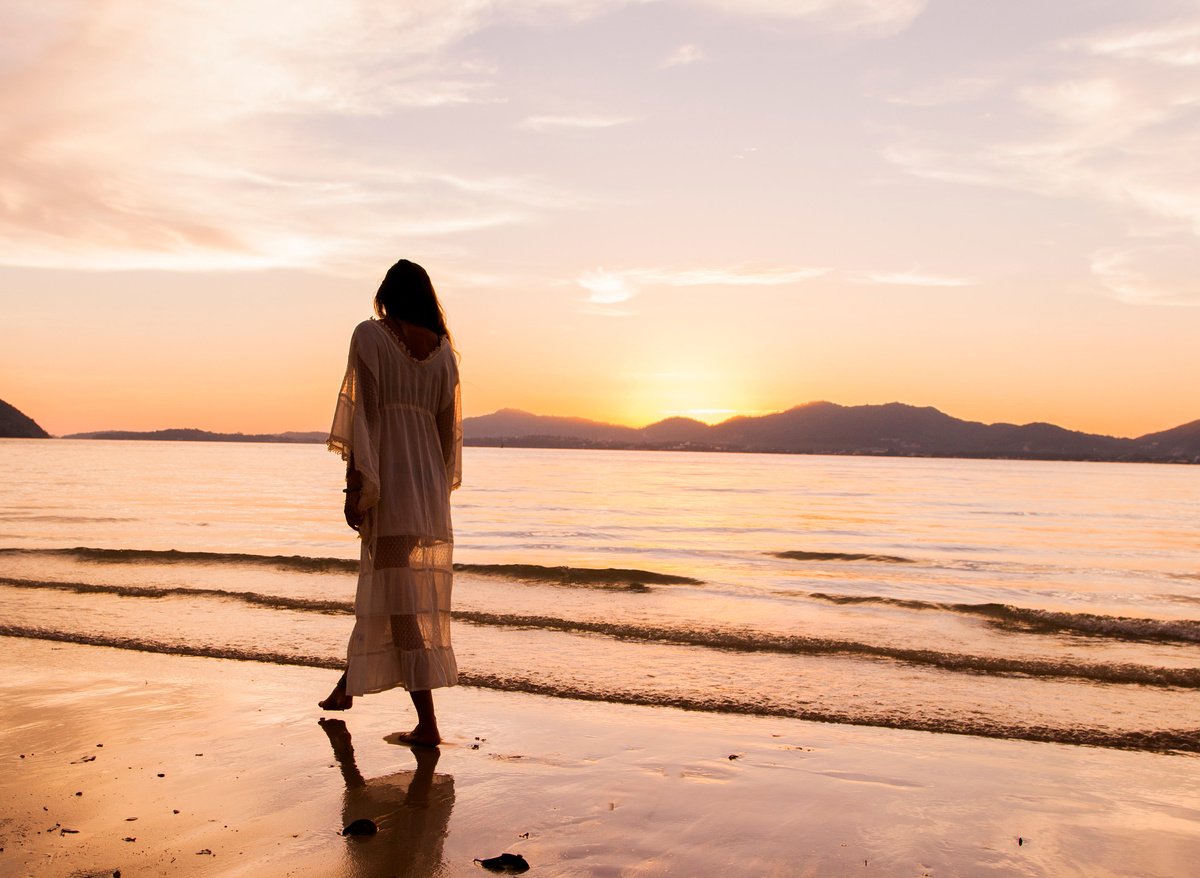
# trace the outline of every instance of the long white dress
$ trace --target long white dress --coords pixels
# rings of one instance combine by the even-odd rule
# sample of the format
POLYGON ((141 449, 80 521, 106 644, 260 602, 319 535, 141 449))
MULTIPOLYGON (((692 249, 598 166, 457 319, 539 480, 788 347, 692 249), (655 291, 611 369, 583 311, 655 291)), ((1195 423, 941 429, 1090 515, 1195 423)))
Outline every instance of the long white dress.
POLYGON ((360 570, 355 602, 355 623, 348 647, 346 694, 360 695, 402 686, 412 692, 457 684, 457 668, 450 635, 453 540, 449 493, 461 483, 461 404, 456 356, 446 337, 425 360, 415 360, 385 322, 370 319, 357 326, 352 336, 346 374, 339 394, 328 446, 352 462, 363 478, 360 570))

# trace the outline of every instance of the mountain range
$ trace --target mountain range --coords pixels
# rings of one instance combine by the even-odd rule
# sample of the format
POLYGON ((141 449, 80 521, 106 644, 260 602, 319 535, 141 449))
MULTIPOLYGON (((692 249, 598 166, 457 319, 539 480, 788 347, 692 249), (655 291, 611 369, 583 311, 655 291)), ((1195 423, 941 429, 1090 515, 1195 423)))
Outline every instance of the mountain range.
POLYGON ((957 419, 934 408, 894 403, 879 405, 843 406, 828 402, 813 402, 769 415, 736 417, 711 426, 689 418, 670 418, 638 429, 575 418, 539 416, 511 408, 464 420, 464 438, 468 445, 542 447, 731 451, 740 452, 1127 461, 1200 463, 1200 419, 1172 429, 1131 439, 1072 431, 1047 423, 1016 424, 988 424, 957 419))
MULTIPOLYGON (((1200 420, 1132 439, 1072 431, 1048 423, 992 424, 957 419, 934 408, 895 403, 846 407, 830 402, 813 402, 768 415, 736 417, 714 425, 678 416, 635 429, 586 419, 537 415, 515 409, 503 409, 488 415, 463 419, 464 440, 467 445, 554 448, 585 448, 776 453, 1200 463, 1200 420)), ((146 432, 108 431, 74 434, 63 438, 192 441, 321 443, 327 439, 324 431, 269 434, 216 433, 197 429, 170 429, 146 432)), ((44 438, 48 435, 29 417, 0 400, 0 437, 44 438)))

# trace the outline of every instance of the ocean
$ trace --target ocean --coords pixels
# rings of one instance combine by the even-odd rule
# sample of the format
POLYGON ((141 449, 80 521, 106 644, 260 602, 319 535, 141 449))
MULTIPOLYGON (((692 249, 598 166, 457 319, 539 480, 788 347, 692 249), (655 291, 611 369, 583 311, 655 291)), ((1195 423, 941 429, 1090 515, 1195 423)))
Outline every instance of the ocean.
MULTIPOLYGON (((1173 753, 1200 754, 1200 467, 1133 464, 490 448, 467 448, 463 489, 455 493, 455 643, 463 684, 567 698, 1173 753)), ((358 542, 341 518, 342 463, 319 445, 47 440, 0 440, 0 635, 237 660, 329 667, 332 686, 350 631, 358 542)))

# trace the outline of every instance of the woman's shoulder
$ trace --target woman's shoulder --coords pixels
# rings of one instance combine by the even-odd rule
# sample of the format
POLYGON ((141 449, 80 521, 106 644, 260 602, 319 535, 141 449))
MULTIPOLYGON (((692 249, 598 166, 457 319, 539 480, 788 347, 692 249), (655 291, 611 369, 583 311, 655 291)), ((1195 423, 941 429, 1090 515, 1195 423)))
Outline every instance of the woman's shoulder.
POLYGON ((360 322, 354 329, 352 335, 352 341, 357 345, 377 343, 381 336, 380 331, 382 327, 379 321, 372 318, 360 322))

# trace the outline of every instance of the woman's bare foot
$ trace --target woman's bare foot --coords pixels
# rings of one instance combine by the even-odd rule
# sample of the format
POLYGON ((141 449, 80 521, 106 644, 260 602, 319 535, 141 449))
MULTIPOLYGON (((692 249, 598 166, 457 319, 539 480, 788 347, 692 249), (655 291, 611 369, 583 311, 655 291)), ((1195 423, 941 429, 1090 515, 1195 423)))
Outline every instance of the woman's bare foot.
POLYGON ((339 680, 330 694, 325 700, 318 702, 318 706, 323 710, 328 711, 342 711, 349 710, 353 704, 353 696, 346 695, 345 688, 345 674, 339 680))
POLYGON ((412 731, 397 733, 394 739, 399 743, 409 746, 436 748, 443 742, 438 729, 428 730, 418 724, 412 731))

